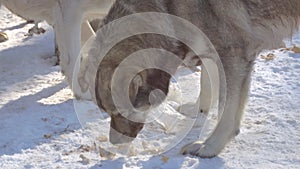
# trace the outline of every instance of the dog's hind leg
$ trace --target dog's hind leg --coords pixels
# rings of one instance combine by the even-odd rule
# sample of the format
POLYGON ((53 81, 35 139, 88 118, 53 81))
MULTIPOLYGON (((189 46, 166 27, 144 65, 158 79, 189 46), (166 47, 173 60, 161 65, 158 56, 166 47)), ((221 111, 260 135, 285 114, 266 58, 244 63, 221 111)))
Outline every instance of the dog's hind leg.
POLYGON ((197 141, 189 145, 185 146, 182 150, 182 154, 189 154, 199 156, 205 158, 210 158, 215 156, 219 154, 230 140, 236 135, 239 130, 241 120, 245 104, 247 99, 247 95, 249 90, 250 76, 253 65, 253 61, 248 61, 240 55, 241 57, 236 56, 223 58, 222 61, 224 68, 226 77, 227 89, 226 101, 224 111, 215 129, 209 137, 203 142, 197 141))

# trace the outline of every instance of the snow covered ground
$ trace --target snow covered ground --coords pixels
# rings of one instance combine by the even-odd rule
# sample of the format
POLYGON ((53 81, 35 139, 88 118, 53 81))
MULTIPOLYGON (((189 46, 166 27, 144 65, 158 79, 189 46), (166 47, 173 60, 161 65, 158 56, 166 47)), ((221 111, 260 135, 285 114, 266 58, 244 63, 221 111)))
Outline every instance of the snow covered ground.
MULTIPOLYGON (((0 168, 102 168, 106 169, 117 168, 144 168, 155 169, 164 168, 168 169, 185 168, 289 168, 300 168, 300 55, 291 51, 281 50, 270 51, 275 54, 274 60, 267 60, 259 57, 256 63, 248 106, 246 110, 240 135, 234 139, 218 157, 211 159, 202 159, 190 156, 179 155, 180 148, 185 144, 196 139, 197 135, 193 132, 181 143, 171 150, 161 155, 155 156, 143 155, 128 157, 105 158, 98 147, 88 133, 83 130, 77 118, 73 103, 73 96, 65 81, 58 66, 53 66, 55 62, 53 36, 53 31, 48 25, 42 24, 48 31, 43 35, 36 35, 32 37, 25 36, 27 30, 33 26, 5 10, 0 9, 0 30, 7 33, 10 40, 0 44, 0 154, 0 168)), ((196 78, 195 74, 184 72, 180 78, 183 82, 188 83, 187 79, 196 78)), ((288 45, 296 44, 300 45, 300 34, 296 34, 291 42, 287 42, 288 45)), ((108 119, 104 119, 102 128, 108 125, 108 119)))

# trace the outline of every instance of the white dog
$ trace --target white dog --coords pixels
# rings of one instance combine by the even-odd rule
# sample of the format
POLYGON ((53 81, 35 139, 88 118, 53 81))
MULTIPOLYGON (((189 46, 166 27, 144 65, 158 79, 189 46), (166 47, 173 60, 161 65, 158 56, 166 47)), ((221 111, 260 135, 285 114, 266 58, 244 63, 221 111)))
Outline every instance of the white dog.
MULTIPOLYGON (((82 20, 90 19, 89 16, 95 18, 94 14, 100 17, 108 13, 108 11, 114 2, 114 0, 2 0, 2 2, 0 1, 5 6, 14 13, 18 15, 27 20, 34 20, 36 24, 36 28, 38 23, 45 20, 54 27, 55 33, 55 37, 59 52, 60 52, 60 64, 62 68, 62 71, 65 75, 72 89, 73 70, 82 45, 83 45, 88 38, 93 33, 89 26, 87 22, 82 20), (83 28, 83 39, 81 36, 81 28, 83 28)), ((77 97, 82 98, 82 93, 78 88, 73 90, 77 97)), ((90 96, 86 96, 86 99, 90 99, 90 96)))

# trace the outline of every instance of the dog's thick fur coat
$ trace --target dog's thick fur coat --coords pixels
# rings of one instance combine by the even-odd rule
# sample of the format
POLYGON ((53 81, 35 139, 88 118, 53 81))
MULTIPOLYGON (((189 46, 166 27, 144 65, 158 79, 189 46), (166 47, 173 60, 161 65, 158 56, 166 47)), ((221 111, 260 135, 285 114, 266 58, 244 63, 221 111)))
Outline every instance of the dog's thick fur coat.
MULTIPOLYGON (((186 1, 180 0, 117 0, 104 21, 105 24, 124 16, 139 12, 159 12, 171 14, 186 19, 203 31, 213 44, 219 55, 225 71, 227 86, 222 87, 227 92, 224 112, 217 126, 210 137, 204 142, 198 141, 186 146, 182 149, 182 153, 196 155, 202 157, 213 157, 219 154, 230 140, 238 134, 244 109, 248 95, 251 74, 256 56, 261 50, 278 47, 282 42, 283 38, 292 36, 293 32, 297 30, 300 22, 300 0, 230 0, 226 1, 218 0, 190 0, 186 1)), ((127 39, 111 50, 106 58, 99 66, 96 81, 96 94, 98 105, 112 115, 112 128, 124 134, 135 137, 137 133, 141 130, 141 124, 135 123, 124 118, 116 112, 111 95, 110 87, 111 77, 118 64, 129 54, 138 50, 151 47, 162 48, 179 55, 183 51, 181 45, 173 39, 168 39, 155 35, 141 35, 127 39)), ((157 70, 149 70, 139 75, 143 80, 132 81, 134 87, 129 90, 132 103, 149 104, 142 98, 148 98, 153 88, 157 88, 167 94, 170 77, 167 75, 157 70)), ((203 84, 201 88, 201 111, 209 111, 210 103, 205 101, 207 96, 210 97, 208 85, 203 83, 208 81, 207 73, 203 73, 201 80, 203 84)), ((93 56, 97 58, 97 52, 102 49, 96 49, 93 56)), ((103 43, 99 37, 97 43, 103 43)), ((164 64, 169 61, 161 60, 164 64)), ((183 60, 185 54, 181 54, 183 60)))

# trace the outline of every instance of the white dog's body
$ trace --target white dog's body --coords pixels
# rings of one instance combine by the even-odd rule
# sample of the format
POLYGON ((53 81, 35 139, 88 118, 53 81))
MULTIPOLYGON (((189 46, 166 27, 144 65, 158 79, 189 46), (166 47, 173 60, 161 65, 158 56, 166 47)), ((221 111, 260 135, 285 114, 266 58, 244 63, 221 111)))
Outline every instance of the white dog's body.
POLYGON ((40 22, 45 20, 51 25, 55 24, 54 23, 53 13, 53 9, 55 5, 55 0, 2 0, 3 5, 11 11, 21 17, 27 20, 33 20, 33 18, 36 22, 40 22))
POLYGON ((54 27, 55 33, 55 37, 59 52, 60 52, 60 64, 62 68, 62 71, 65 75, 70 85, 74 92, 75 96, 80 98, 91 99, 89 95, 83 96, 81 90, 76 88, 72 88, 72 82, 74 67, 81 48, 85 41, 82 41, 81 34, 82 22, 83 24, 83 31, 85 31, 83 35, 84 36, 83 40, 87 40, 89 36, 93 34, 86 22, 83 22, 84 19, 89 19, 89 15, 95 15, 102 16, 108 13, 108 11, 113 4, 114 0, 2 0, 3 5, 16 14, 27 20, 33 20, 37 23, 45 20, 54 27))
MULTIPOLYGON (((252 70, 256 56, 261 50, 277 47, 282 43, 282 39, 286 37, 291 37, 293 33, 297 30, 300 22, 300 0, 294 0, 285 1, 279 0, 231 0, 227 1, 217 0, 191 0, 187 1, 177 0, 165 0, 161 1, 149 0, 133 0, 129 1, 123 0, 117 0, 115 4, 110 11, 104 22, 106 24, 118 18, 138 12, 159 12, 168 13, 186 19, 203 31, 210 40, 216 49, 220 57, 225 73, 225 77, 221 76, 220 93, 220 100, 226 100, 224 110, 219 122, 213 133, 209 136, 205 142, 198 141, 186 146, 182 149, 182 153, 196 155, 202 157, 212 157, 220 153, 225 146, 232 138, 238 134, 244 109, 248 95, 252 70), (226 97, 222 95, 223 91, 227 92, 226 97), (227 86, 221 82, 226 79, 227 86)), ((156 46, 171 51, 175 51, 181 50, 178 46, 168 42, 160 37, 140 35, 127 40, 110 51, 106 58, 102 62, 99 67, 96 79, 96 94, 98 105, 109 113, 112 118, 111 127, 118 132, 130 137, 135 137, 137 133, 141 130, 142 124, 133 122, 121 116, 121 112, 118 112, 111 97, 111 86, 113 74, 120 62, 132 53, 145 48, 149 48, 151 42, 156 46)), ((129 91, 129 95, 132 102, 140 106, 146 106, 150 103, 146 100, 153 89, 151 86, 160 90, 167 94, 167 76, 158 70, 147 70, 146 73, 142 73, 137 75, 141 80, 136 82, 132 80, 131 85, 136 87, 129 91)), ((201 111, 209 111, 211 101, 210 84, 203 65, 201 96, 201 111)), ((110 138, 114 143, 121 143, 126 141, 111 133, 110 138)), ((95 48, 104 42, 98 37, 95 48)), ((97 56, 101 49, 97 49, 90 54, 97 56)), ((162 59, 156 63, 165 63, 167 66, 168 61, 162 59)), ((137 116, 138 113, 132 111, 129 116, 137 116)), ((148 26, 143 22, 142 27, 148 26)))

